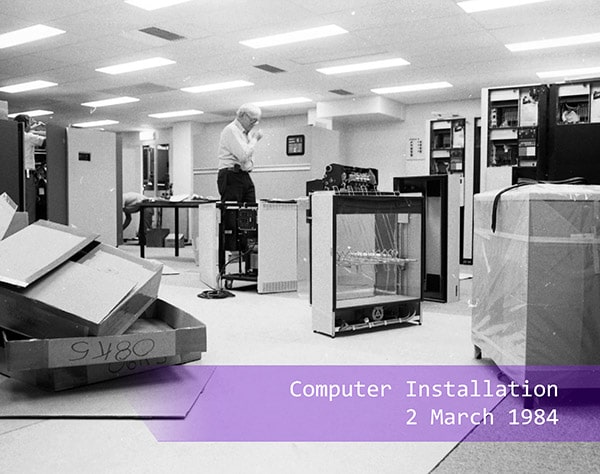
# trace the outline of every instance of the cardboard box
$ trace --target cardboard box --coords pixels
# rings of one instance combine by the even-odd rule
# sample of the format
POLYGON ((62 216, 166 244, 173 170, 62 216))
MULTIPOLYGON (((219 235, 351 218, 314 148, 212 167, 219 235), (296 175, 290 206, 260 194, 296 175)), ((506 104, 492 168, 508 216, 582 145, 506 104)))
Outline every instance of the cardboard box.
POLYGON ((15 215, 17 207, 16 203, 9 197, 7 193, 2 193, 0 196, 0 241, 7 236, 6 233, 11 224, 14 215, 15 215))
MULTIPOLYGON (((165 247, 174 247, 175 245, 175 234, 173 233, 169 233, 165 240, 165 247)), ((178 247, 182 249, 185 245, 185 243, 184 234, 180 233, 178 237, 178 247)))
POLYGON ((483 357, 490 358, 518 383, 533 378, 528 368, 534 366, 563 366, 600 365, 600 233, 600 186, 538 184, 524 186, 502 194, 498 204, 496 232, 491 231, 491 221, 493 202, 497 192, 481 193, 475 197, 475 227, 473 285, 472 338, 474 345, 481 349, 483 357))
POLYGON ((48 391, 61 391, 119 378, 169 366, 181 364, 196 360, 200 360, 203 352, 194 352, 170 357, 166 357, 97 365, 49 369, 43 369, 14 372, 6 374, 15 379, 48 391))
POLYGON ((21 212, 17 211, 18 205, 8 196, 7 192, 0 195, 0 241, 23 229, 29 224, 29 217, 27 212, 21 212))
POLYGON ((165 239, 169 233, 169 229, 155 228, 146 231, 146 247, 165 247, 165 239))
POLYGON ((4 238, 6 238, 20 231, 29 225, 29 216, 27 212, 15 212, 8 228, 5 233, 4 238))
POLYGON ((162 264, 132 256, 111 246, 94 242, 69 260, 23 289, 0 283, 0 327, 41 339, 62 337, 115 335, 124 333, 133 323, 156 299, 162 273, 162 264))
POLYGON ((95 365, 113 363, 118 364, 133 361, 177 356, 186 353, 206 351, 206 326, 189 314, 162 300, 157 298, 143 314, 124 334, 111 336, 34 339, 30 339, 4 331, 1 349, 4 353, 6 368, 8 372, 95 365))
POLYGON ((117 336, 47 339, 27 339, 22 336, 4 331, 0 347, 0 373, 47 390, 58 391, 130 375, 166 366, 200 360, 207 347, 206 336, 206 326, 188 313, 158 298, 131 327, 125 334, 117 336))

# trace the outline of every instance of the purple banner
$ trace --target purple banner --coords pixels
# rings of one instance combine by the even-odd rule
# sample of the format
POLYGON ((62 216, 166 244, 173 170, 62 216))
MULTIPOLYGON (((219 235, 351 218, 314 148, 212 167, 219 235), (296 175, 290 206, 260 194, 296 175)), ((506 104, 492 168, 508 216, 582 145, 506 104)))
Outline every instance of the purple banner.
MULTIPOLYGON (((146 423, 158 441, 257 441, 306 442, 347 441, 382 442, 405 441, 600 441, 600 399, 597 395, 600 384, 600 367, 526 367, 461 366, 186 366, 184 370, 213 371, 209 381, 184 420, 151 420, 146 423)), ((173 399, 165 399, 165 405, 174 403, 173 399)))

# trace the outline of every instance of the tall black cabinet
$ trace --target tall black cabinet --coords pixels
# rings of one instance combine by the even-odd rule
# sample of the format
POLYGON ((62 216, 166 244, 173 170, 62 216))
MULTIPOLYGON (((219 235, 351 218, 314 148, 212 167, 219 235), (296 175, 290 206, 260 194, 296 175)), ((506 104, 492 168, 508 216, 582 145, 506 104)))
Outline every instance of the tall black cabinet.
POLYGON ((22 155, 19 151, 19 139, 18 126, 17 122, 10 120, 0 120, 0 194, 6 192, 9 196, 18 206, 19 211, 24 211, 24 202, 22 197, 24 190, 23 171, 23 164, 22 155))
POLYGON ((47 219, 54 222, 68 225, 68 192, 67 139, 66 128, 48 124, 46 126, 46 152, 47 174, 46 198, 47 212, 47 219))
POLYGON ((551 180, 560 180, 576 177, 584 177, 589 184, 600 184, 600 79, 595 81, 550 85, 547 156, 539 164, 538 169, 544 179, 551 180))

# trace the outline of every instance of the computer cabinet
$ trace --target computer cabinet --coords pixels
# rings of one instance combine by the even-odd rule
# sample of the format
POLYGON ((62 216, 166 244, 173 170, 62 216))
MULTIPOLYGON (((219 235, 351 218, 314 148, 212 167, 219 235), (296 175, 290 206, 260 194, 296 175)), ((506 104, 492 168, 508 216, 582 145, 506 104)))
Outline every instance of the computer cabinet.
POLYGON ((46 145, 45 150, 36 150, 36 160, 39 164, 38 172, 34 173, 38 178, 35 183, 31 179, 31 183, 26 182, 24 169, 22 145, 23 141, 23 129, 13 120, 0 120, 0 161, 2 172, 0 176, 0 193, 6 192, 22 211, 28 210, 30 222, 43 218, 57 223, 68 224, 68 204, 67 200, 68 188, 66 129, 52 124, 46 124, 46 145))
POLYGON ((482 133, 481 148, 483 164, 483 190, 501 188, 511 184, 513 173, 511 167, 536 169, 539 158, 546 156, 547 136, 547 123, 549 86, 537 84, 496 88, 483 88, 482 93, 482 133))
POLYGON ((313 331, 334 337, 338 334, 389 326, 397 326, 403 323, 421 324, 422 276, 424 259, 423 250, 423 197, 401 196, 393 193, 367 194, 351 194, 322 191, 313 193, 310 197, 311 233, 311 295, 313 331))
POLYGON ((576 82, 565 84, 555 84, 550 86, 548 132, 548 152, 545 160, 541 160, 539 168, 543 179, 550 180, 560 180, 576 177, 584 177, 589 184, 600 184, 600 80, 584 82, 576 82))
POLYGON ((515 177, 526 177, 553 181, 582 176, 590 184, 600 184, 600 163, 598 152, 600 148, 600 79, 545 85, 517 86, 482 90, 482 113, 485 114, 482 141, 482 156, 487 165, 482 175, 483 191, 505 187, 515 181, 515 177), (511 166, 519 169, 511 170, 511 166))
POLYGON ((548 87, 544 85, 496 89, 487 90, 487 166, 506 166, 535 167, 539 155, 544 152, 545 136, 545 125, 548 95, 548 87))
POLYGON ((465 130, 466 122, 464 118, 453 118, 455 119, 433 120, 430 123, 430 172, 432 175, 458 173, 464 173, 465 165, 465 130))

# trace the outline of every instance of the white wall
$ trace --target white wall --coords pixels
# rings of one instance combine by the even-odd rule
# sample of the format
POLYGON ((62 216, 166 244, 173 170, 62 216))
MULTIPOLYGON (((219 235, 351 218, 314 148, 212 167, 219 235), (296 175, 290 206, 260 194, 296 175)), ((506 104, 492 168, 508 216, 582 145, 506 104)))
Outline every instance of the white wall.
MULTIPOLYGON (((134 148, 139 151, 139 159, 141 164, 142 158, 142 146, 147 145, 153 146, 166 144, 171 145, 173 138, 173 131, 169 128, 164 128, 162 129, 155 130, 155 136, 154 140, 150 140, 140 141, 140 134, 137 132, 129 132, 121 133, 121 138, 123 142, 123 149, 128 148, 134 148)), ((125 163, 123 163, 123 170, 127 169, 125 163)), ((125 183, 125 176, 122 177, 125 183)), ((170 170, 171 163, 169 163, 169 168, 170 170)), ((124 191, 129 191, 128 189, 124 189, 124 191)))
POLYGON ((412 105, 406 106, 406 117, 404 121, 391 121, 346 123, 334 121, 334 129, 339 130, 341 146, 340 153, 341 163, 348 164, 353 166, 375 168, 379 170, 379 191, 393 191, 393 177, 401 176, 429 175, 429 160, 424 152, 422 160, 412 160, 408 159, 409 138, 421 138, 426 149, 428 121, 434 118, 433 112, 444 114, 454 114, 465 117, 468 123, 467 129, 473 130, 474 118, 480 116, 481 105, 479 100, 412 105))
POLYGON ((172 144, 169 150, 169 171, 171 183, 173 184, 173 194, 178 195, 191 195, 193 192, 193 178, 191 170, 193 169, 193 136, 196 129, 198 128, 196 123, 190 122, 176 123, 172 130, 172 144))
MULTIPOLYGON (((273 118, 262 118, 260 125, 265 137, 257 144, 255 151, 255 166, 252 176, 256 189, 257 199, 270 198, 291 199, 306 195, 306 181, 322 177, 324 172, 324 163, 339 162, 339 133, 307 125, 307 114, 298 115, 273 118), (286 136, 304 133, 306 142, 304 155, 286 156, 286 136)), ((216 182, 218 160, 217 155, 220 132, 228 122, 223 123, 203 124, 194 136, 194 192, 200 195, 218 197, 216 182)))
MULTIPOLYGON (((361 167, 371 167, 379 170, 380 181, 379 190, 390 192, 393 188, 393 176, 429 175, 429 161, 426 152, 420 160, 408 159, 409 138, 421 138, 426 151, 428 122, 435 117, 434 112, 446 115, 455 114, 467 118, 467 131, 473 131, 474 117, 481 116, 481 101, 475 100, 413 105, 406 106, 406 119, 402 121, 370 121, 346 122, 334 120, 334 131, 308 126, 307 114, 279 117, 267 117, 262 119, 260 126, 265 135, 256 148, 256 167, 253 177, 257 190, 257 198, 293 198, 305 195, 305 181, 323 177, 325 165, 332 162, 361 167), (288 134, 307 134, 306 154, 302 156, 287 156, 285 152, 285 139, 288 134)), ((192 143, 190 149, 193 156, 193 192, 200 195, 218 197, 216 182, 218 141, 221 131, 228 122, 214 123, 191 123, 192 143)), ((189 133, 181 141, 178 133, 175 138, 171 129, 157 130, 157 138, 152 142, 140 142, 137 133, 123 133, 123 147, 140 149, 143 144, 171 144, 171 151, 179 147, 187 153, 189 133)), ((170 152, 170 176, 179 176, 185 180, 185 173, 192 173, 185 159, 181 167, 172 161, 174 153, 170 152)), ((128 166, 125 161, 132 158, 133 153, 125 153, 124 160, 124 173, 128 166)))

